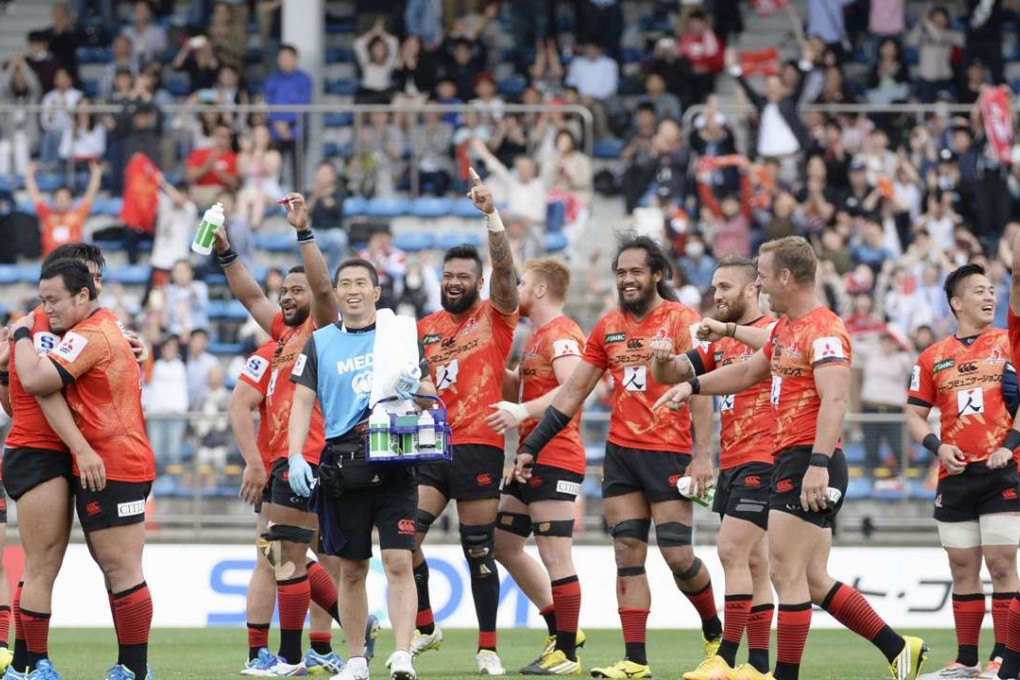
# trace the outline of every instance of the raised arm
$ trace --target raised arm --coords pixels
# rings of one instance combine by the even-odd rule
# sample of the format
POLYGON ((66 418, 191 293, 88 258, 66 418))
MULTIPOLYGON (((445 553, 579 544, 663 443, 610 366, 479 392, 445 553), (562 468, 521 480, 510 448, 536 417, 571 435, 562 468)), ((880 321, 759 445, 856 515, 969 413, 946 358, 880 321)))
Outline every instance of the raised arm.
POLYGON ((84 202, 92 203, 99 192, 102 178, 102 166, 96 161, 91 161, 89 167, 89 180, 83 198, 84 202))
POLYGON ((37 205, 44 202, 44 198, 40 192, 36 180, 36 174, 38 167, 35 162, 30 162, 26 168, 25 179, 25 189, 33 206, 37 205))
POLYGON ((296 231, 306 275, 312 294, 311 313, 316 326, 321 328, 336 322, 338 318, 338 304, 325 258, 315 242, 309 221, 308 212, 304 198, 300 193, 293 192, 287 195, 287 219, 296 231))
POLYGON ((492 270, 489 288, 490 292, 490 300, 496 309, 505 314, 513 314, 518 308, 517 274, 514 265, 512 252, 501 220, 489 190, 472 167, 470 177, 473 185, 468 193, 468 197, 478 209, 486 215, 486 223, 489 233, 489 251, 492 270))
POLYGON ((239 495, 244 501, 253 505, 257 503, 267 478, 267 473, 257 445, 257 430, 252 413, 264 399, 264 395, 246 382, 238 380, 231 395, 228 407, 228 414, 234 439, 246 463, 239 495))
POLYGON ((231 290, 234 295, 245 307, 255 320, 267 333, 272 334, 273 322, 279 310, 277 305, 268 299, 262 288, 239 259, 237 254, 230 246, 225 225, 218 228, 215 233, 214 246, 231 290))

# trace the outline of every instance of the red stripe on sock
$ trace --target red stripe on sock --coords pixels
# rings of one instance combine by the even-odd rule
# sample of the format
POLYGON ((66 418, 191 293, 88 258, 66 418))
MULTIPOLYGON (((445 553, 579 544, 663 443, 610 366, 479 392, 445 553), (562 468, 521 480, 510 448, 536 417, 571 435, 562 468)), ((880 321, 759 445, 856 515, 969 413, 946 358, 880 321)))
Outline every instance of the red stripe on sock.
POLYGON ((307 575, 287 581, 277 583, 278 598, 280 630, 302 630, 307 616, 311 599, 311 588, 307 575))
POLYGON ((479 631, 478 638, 478 649, 496 649, 497 645, 497 631, 479 631))
POLYGON ((838 582, 830 595, 828 604, 824 607, 828 613, 847 628, 870 641, 885 627, 885 622, 873 609, 861 593, 852 587, 838 582))
POLYGON ((416 613, 416 628, 420 628, 434 623, 434 617, 431 608, 419 611, 416 613))
POLYGON ((555 612, 555 605, 551 604, 546 607, 539 610, 539 614, 544 617, 549 614, 555 612))
POLYGON ((706 621, 712 619, 718 615, 714 594, 711 581, 707 586, 700 591, 695 593, 687 592, 683 593, 686 597, 696 609, 702 621, 706 621))
POLYGON ((1020 653, 1020 594, 1016 594, 1010 604, 1008 620, 1008 630, 1006 638, 1006 647, 1011 651, 1020 653))
POLYGON ((752 600, 752 595, 725 596, 724 613, 724 625, 723 640, 739 645, 748 623, 752 600))
POLYGON ((626 607, 620 607, 618 611, 620 617, 624 641, 625 643, 640 643, 642 644, 646 642, 646 633, 647 619, 651 610, 626 607))
POLYGON ((253 624, 249 622, 247 625, 248 641, 248 647, 256 649, 268 648, 269 644, 269 624, 253 624))
POLYGON ((24 630, 27 649, 32 654, 42 656, 48 656, 48 637, 50 621, 50 614, 21 610, 21 619, 24 630))
POLYGON ((153 613, 153 606, 150 592, 146 584, 142 582, 140 586, 120 594, 114 594, 113 601, 114 624, 117 632, 118 641, 125 646, 147 644, 149 639, 149 635, 153 613))
POLYGON ((747 619, 747 636, 749 649, 762 649, 766 650, 770 649, 771 629, 774 610, 773 606, 770 604, 752 608, 747 619))
POLYGON ((307 573, 309 581, 311 601, 327 612, 331 611, 338 601, 337 586, 329 572, 318 562, 311 562, 307 567, 307 573))
POLYGON ((568 632, 576 632, 578 625, 579 612, 581 604, 581 589, 579 581, 575 578, 571 581, 552 586, 553 606, 555 613, 557 631, 568 632))
POLYGON ((981 629, 986 609, 985 600, 982 595, 973 596, 969 595, 960 596, 953 594, 953 613, 958 645, 978 646, 981 629))
POLYGON ((777 662, 787 664, 800 664, 811 623, 812 612, 810 602, 802 605, 780 605, 778 613, 777 648, 777 662))
POLYGON ((23 625, 21 621, 20 603, 23 587, 23 580, 17 584, 12 601, 12 611, 15 628, 15 641, 21 640, 24 641, 24 636, 22 631, 23 625))
POLYGON ((995 644, 1005 644, 1008 635, 1010 611, 1014 597, 1014 593, 993 593, 992 598, 992 614, 995 644))

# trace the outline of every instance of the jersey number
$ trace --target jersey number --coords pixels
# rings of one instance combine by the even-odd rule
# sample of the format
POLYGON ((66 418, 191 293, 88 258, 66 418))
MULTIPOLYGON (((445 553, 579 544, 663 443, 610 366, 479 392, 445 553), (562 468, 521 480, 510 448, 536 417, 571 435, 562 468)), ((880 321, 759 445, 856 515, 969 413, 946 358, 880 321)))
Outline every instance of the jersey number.
POLYGON ((456 358, 449 363, 444 365, 439 365, 436 369, 436 386, 438 390, 443 390, 456 384, 459 370, 459 361, 456 358))

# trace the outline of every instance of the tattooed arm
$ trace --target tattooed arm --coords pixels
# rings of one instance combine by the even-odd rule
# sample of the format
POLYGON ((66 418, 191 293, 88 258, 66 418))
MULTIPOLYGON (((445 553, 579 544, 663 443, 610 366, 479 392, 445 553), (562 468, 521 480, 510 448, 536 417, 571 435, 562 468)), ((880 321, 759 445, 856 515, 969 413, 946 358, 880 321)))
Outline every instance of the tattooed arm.
POLYGON ((474 205, 486 215, 486 223, 489 233, 489 251, 491 263, 493 268, 489 287, 491 302, 496 309, 505 314, 510 314, 516 311, 518 307, 517 277, 510 245, 490 191, 485 185, 475 171, 471 168, 470 175, 473 185, 468 194, 474 205))

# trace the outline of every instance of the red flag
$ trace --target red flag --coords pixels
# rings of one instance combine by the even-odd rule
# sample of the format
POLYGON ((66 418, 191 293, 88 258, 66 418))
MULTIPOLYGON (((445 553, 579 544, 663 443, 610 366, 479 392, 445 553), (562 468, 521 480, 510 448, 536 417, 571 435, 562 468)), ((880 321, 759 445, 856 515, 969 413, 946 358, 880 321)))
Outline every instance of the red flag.
POLYGON ((751 4, 758 16, 768 16, 786 8, 789 4, 789 0, 752 0, 751 4))
POLYGON ((999 161, 1004 164, 1010 164, 1013 139, 1013 133, 1011 121, 1011 112, 1007 96, 1001 87, 987 87, 982 90, 981 97, 981 110, 987 139, 999 161))
POLYGON ((154 232, 158 206, 158 167, 143 153, 134 153, 125 169, 125 179, 123 201, 120 217, 125 226, 140 232, 150 234, 154 232))
POLYGON ((758 73, 765 75, 773 75, 778 73, 779 61, 779 50, 773 47, 759 50, 743 51, 740 54, 740 64, 745 77, 750 77, 758 73))

